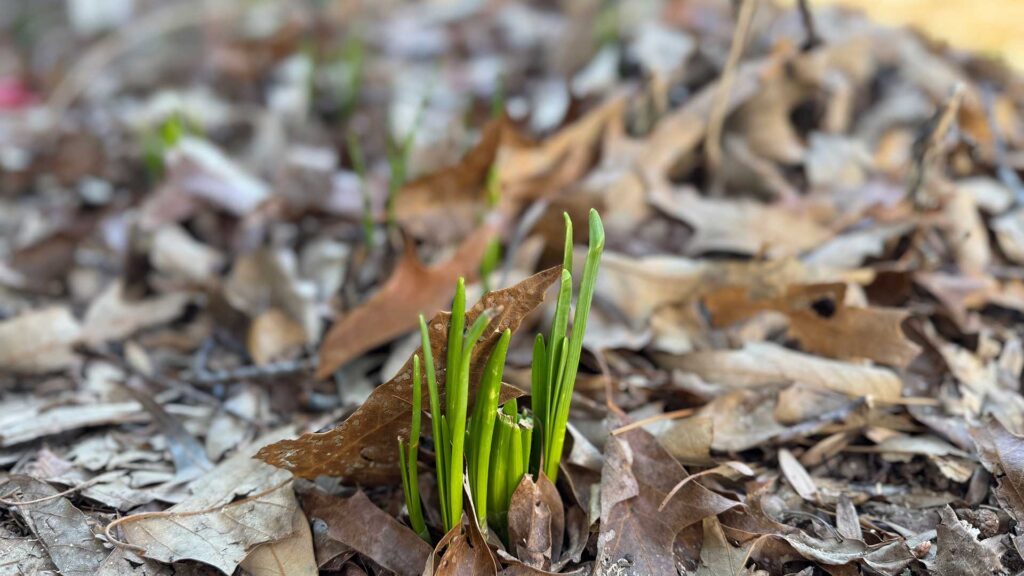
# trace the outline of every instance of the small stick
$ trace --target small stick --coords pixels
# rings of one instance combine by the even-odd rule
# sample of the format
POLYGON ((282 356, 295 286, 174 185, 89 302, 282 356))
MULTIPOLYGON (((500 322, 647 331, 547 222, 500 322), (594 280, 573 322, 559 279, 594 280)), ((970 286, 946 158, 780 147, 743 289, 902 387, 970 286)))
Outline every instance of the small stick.
MULTIPOLYGON (((11 506, 26 506, 45 502, 59 498, 87 488, 108 479, 115 478, 125 474, 125 471, 121 470, 101 474, 89 480, 72 487, 65 490, 49 496, 28 500, 10 500, 6 497, 13 496, 13 492, 0 499, 0 505, 11 506)), ((5 480, 5 484, 9 482, 5 480)))
POLYGON ((317 365, 317 357, 272 363, 260 366, 256 365, 248 365, 226 370, 204 370, 200 372, 193 372, 185 376, 187 381, 206 386, 250 379, 268 379, 297 374, 314 370, 317 365))
POLYGON ((922 208, 927 205, 922 195, 925 181, 929 170, 936 162, 942 151, 942 143, 950 129, 954 124, 964 96, 964 86, 961 82, 954 86, 952 93, 943 108, 918 153, 913 172, 909 194, 915 206, 922 208))
POLYGON ((722 161, 722 154, 721 140, 724 122, 729 108, 728 103, 730 93, 743 52, 748 34, 756 9, 758 0, 742 0, 728 57, 717 86, 715 102, 708 120, 704 149, 707 168, 712 177, 712 190, 720 189, 720 169, 722 161))
POLYGON ((695 408, 687 408, 655 415, 645 418, 620 427, 612 431, 612 435, 617 436, 634 429, 638 428, 661 421, 681 418, 689 416, 695 412, 695 408))
POLYGON ((105 361, 113 364, 127 373, 136 376, 149 383, 164 389, 173 389, 193 399, 206 404, 219 405, 220 400, 214 396, 196 388, 190 384, 170 377, 145 374, 137 370, 123 359, 109 352, 82 345, 76 347, 76 351, 88 357, 105 361))
POLYGON ((808 0, 799 0, 798 5, 800 16, 807 35, 805 41, 801 47, 802 51, 808 51, 822 44, 822 40, 817 32, 815 22, 809 4, 808 0))
POLYGON ((281 483, 243 499, 199 510, 178 512, 169 510, 140 513, 119 518, 109 523, 104 530, 104 534, 111 544, 120 548, 125 548, 144 555, 147 550, 143 547, 119 540, 113 536, 111 530, 123 523, 153 517, 162 517, 166 516, 177 517, 195 516, 242 504, 259 499, 280 489, 291 483, 294 479, 290 478, 281 483))

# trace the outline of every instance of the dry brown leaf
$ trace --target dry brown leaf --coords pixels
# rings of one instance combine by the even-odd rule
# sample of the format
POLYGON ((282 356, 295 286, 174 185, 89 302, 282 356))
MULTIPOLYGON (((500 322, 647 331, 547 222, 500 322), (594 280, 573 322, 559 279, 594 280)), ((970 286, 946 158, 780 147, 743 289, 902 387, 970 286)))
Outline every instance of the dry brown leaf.
POLYGON ((319 570, 314 555, 312 536, 308 521, 301 508, 297 507, 293 515, 292 524, 292 533, 284 539, 260 545, 251 552, 239 566, 254 576, 318 576, 319 570))
POLYGON ((659 356, 666 365, 695 373, 707 381, 731 387, 750 387, 789 382, 797 382, 854 396, 867 396, 888 400, 896 400, 901 397, 902 383, 896 374, 885 368, 859 365, 821 358, 781 347, 774 343, 748 343, 742 350, 724 350, 695 352, 676 357, 659 356))
POLYGON ((779 466, 782 472, 795 491, 805 500, 812 503, 819 503, 819 497, 816 485, 810 475, 804 467, 788 449, 783 448, 778 451, 779 466))
POLYGON ((875 307, 856 307, 845 305, 845 284, 795 284, 785 287, 783 294, 773 293, 762 297, 743 287, 727 287, 711 293, 702 300, 710 313, 715 326, 724 326, 744 321, 760 312, 770 310, 786 314, 789 319, 789 333, 808 352, 839 359, 865 359, 904 368, 920 353, 920 348, 906 338, 901 324, 910 314, 907 310, 875 307))
MULTIPOLYGON (((377 388, 356 412, 335 429, 324 433, 307 434, 295 440, 286 440, 261 449, 257 457, 271 464, 291 471, 300 477, 313 478, 323 475, 339 477, 349 482, 370 485, 395 482, 399 477, 398 460, 395 439, 406 435, 411 422, 411 358, 394 378, 377 388)), ((489 293, 466 313, 469 323, 486 309, 499 311, 490 323, 485 337, 477 347, 472 364, 474 372, 479 370, 494 344, 505 329, 515 330, 525 316, 543 301, 546 290, 560 275, 560 268, 554 267, 537 274, 511 287, 489 293)), ((441 312, 430 321, 431 344, 439 383, 444 381, 446 335, 449 315, 441 312)))
POLYGON ((293 252, 283 249, 262 248, 237 257, 223 287, 223 297, 235 310, 243 312, 252 318, 271 308, 277 308, 303 327, 307 342, 314 342, 320 337, 321 323, 315 299, 317 289, 313 283, 300 277, 298 260, 293 252))
POLYGON ((379 508, 360 491, 347 498, 339 498, 316 489, 303 494, 303 505, 312 520, 321 520, 327 527, 327 535, 332 539, 354 549, 385 568, 401 576, 417 576, 422 573, 432 548, 409 528, 379 508))
POLYGON ((0 369, 20 373, 45 373, 70 367, 77 361, 72 347, 80 340, 81 327, 66 307, 49 307, 30 311, 0 322, 0 369))
POLYGON ((505 131, 512 129, 505 118, 490 121, 483 129, 480 141, 464 155, 458 163, 441 169, 412 181, 403 186, 395 202, 395 216, 405 230, 416 237, 429 236, 433 241, 443 242, 460 237, 470 232, 484 203, 485 197, 485 186, 489 170, 494 162, 505 131))
POLYGON ((622 434, 609 436, 601 482, 601 521, 598 539, 595 576, 625 574, 670 574, 676 571, 674 544, 677 534, 683 529, 707 517, 716 515, 740 504, 710 491, 696 482, 690 482, 660 511, 662 500, 687 473, 657 442, 650 434, 641 429, 634 429, 622 434))
POLYGON ((277 308, 272 308, 258 315, 250 325, 247 346, 250 355, 256 365, 264 365, 282 358, 288 353, 301 347, 306 341, 306 334, 303 327, 277 308))
POLYGON ((859 520, 859 516, 853 503, 846 494, 841 494, 836 504, 836 528, 839 534, 845 538, 859 540, 863 540, 863 535, 859 520))
POLYGON ((214 566, 229 576, 255 547, 265 543, 281 540, 293 531, 293 517, 298 506, 290 481, 280 485, 237 501, 207 509, 195 509, 188 500, 163 512, 144 513, 125 517, 118 522, 127 542, 139 549, 146 557, 168 563, 189 559, 214 566))
POLYGON ((966 576, 988 576, 992 574, 1002 573, 1003 569, 999 552, 978 539, 978 530, 969 524, 959 519, 948 505, 939 510, 941 521, 936 528, 937 536, 937 550, 931 568, 940 574, 954 574, 966 576))
POLYGON ((565 524, 564 511, 561 498, 556 488, 542 472, 538 482, 534 482, 529 474, 524 476, 511 498, 508 511, 508 529, 510 546, 514 547, 516 557, 525 564, 534 568, 547 569, 560 558, 565 524))
POLYGON ((747 255, 762 253, 775 257, 794 256, 822 244, 834 236, 832 231, 816 222, 810 214, 802 214, 780 205, 764 204, 747 200, 728 200, 702 197, 693 190, 672 190, 665 185, 654 187, 651 192, 651 202, 665 213, 695 228, 695 236, 687 245, 687 253, 692 255, 710 252, 726 252, 747 255))
POLYGON ((494 232, 493 228, 485 225, 463 240, 456 252, 445 262, 429 267, 420 262, 411 243, 407 244, 403 256, 388 279, 374 295, 337 321, 325 336, 319 352, 320 362, 317 372, 317 378, 325 378, 352 359, 415 328, 419 314, 427 315, 448 303, 453 295, 458 277, 471 277, 476 273, 482 256, 494 232))
POLYGON ((998 479, 998 486, 994 492, 1005 510, 1019 522, 1024 521, 1024 438, 1011 433, 1000 423, 991 418, 983 427, 975 427, 970 431, 978 447, 978 452, 983 464, 998 479))
POLYGON ((991 260, 991 251, 989 246, 988 233, 979 213, 973 196, 962 190, 956 190, 945 206, 945 213, 950 230, 949 238, 956 261, 962 273, 968 276, 983 276, 991 260))
MULTIPOLYGON (((15 475, 8 478, 5 493, 11 492, 11 486, 15 488, 16 500, 24 501, 51 498, 40 503, 15 507, 15 509, 41 543, 60 573, 69 576, 92 576, 109 553, 102 543, 95 537, 87 516, 65 497, 53 497, 59 492, 46 483, 28 476, 15 475)), ((0 563, 0 569, 7 561, 6 556, 0 563)))
POLYGON ((82 338, 92 344, 97 344, 124 339, 139 331, 150 327, 163 325, 180 316, 191 299, 186 293, 169 293, 137 301, 131 301, 125 298, 123 284, 115 281, 95 299, 89 307, 83 321, 82 338))
POLYGON ((744 566, 750 547, 754 545, 754 541, 749 541, 739 547, 732 546, 727 539, 717 516, 710 516, 703 519, 703 542, 700 554, 701 563, 695 576, 740 576, 748 573, 744 566))

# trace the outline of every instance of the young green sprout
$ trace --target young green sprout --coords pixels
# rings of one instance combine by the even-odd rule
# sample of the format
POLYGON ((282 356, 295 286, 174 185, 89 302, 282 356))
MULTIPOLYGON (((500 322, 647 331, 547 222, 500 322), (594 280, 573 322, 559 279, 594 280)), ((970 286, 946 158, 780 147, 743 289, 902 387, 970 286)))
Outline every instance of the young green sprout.
POLYGON ((374 229, 374 219, 372 211, 372 201, 370 188, 367 184, 365 160, 361 146, 355 132, 349 131, 346 138, 348 154, 357 176, 362 193, 363 206, 362 221, 364 241, 368 247, 373 247, 374 229))
MULTIPOLYGON (((604 231, 599 215, 592 209, 589 218, 590 244, 576 305, 570 322, 572 294, 572 225, 567 214, 563 267, 555 314, 548 340, 539 334, 534 344, 532 374, 531 413, 521 413, 514 398, 499 408, 503 369, 511 339, 511 330, 504 330, 485 363, 471 416, 468 409, 473 351, 492 318, 490 309, 481 313, 467 330, 465 280, 459 279, 453 300, 447 340, 444 407, 440 397, 428 327, 422 315, 419 320, 424 372, 426 374, 441 518, 445 533, 460 525, 463 508, 463 479, 468 479, 470 494, 481 528, 491 525, 501 536, 507 532, 507 514, 512 494, 526 473, 544 474, 556 482, 568 420, 569 408, 578 367, 599 264, 604 245, 604 231)), ((408 446, 399 441, 401 474, 410 523, 415 531, 428 540, 417 482, 417 455, 420 438, 422 403, 422 381, 419 355, 413 357, 413 415, 408 446)))
MULTIPOLYGON (((413 360, 412 422, 408 447, 404 447, 400 438, 399 445, 400 465, 403 489, 411 526, 416 533, 429 542, 430 538, 424 519, 418 485, 418 471, 417 466, 418 452, 421 434, 422 400, 421 368, 419 355, 414 355, 413 360)), ((428 346, 426 353, 431 353, 428 346)))
POLYGON ((564 215, 566 228, 562 277, 550 335, 547 341, 539 333, 534 346, 531 381, 532 417, 541 430, 534 437, 534 457, 530 468, 537 473, 544 472, 553 483, 557 478, 568 420, 569 408, 582 349, 584 334, 595 287, 598 268, 604 245, 604 230, 599 214, 592 209, 589 215, 589 248, 570 333, 569 321, 572 292, 572 224, 568 215, 564 215))

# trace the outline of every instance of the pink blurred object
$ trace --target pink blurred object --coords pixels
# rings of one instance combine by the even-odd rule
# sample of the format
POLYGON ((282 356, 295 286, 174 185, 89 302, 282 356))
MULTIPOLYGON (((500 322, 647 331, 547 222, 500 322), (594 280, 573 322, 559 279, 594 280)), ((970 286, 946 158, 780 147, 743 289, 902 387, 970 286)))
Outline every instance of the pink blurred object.
POLYGON ((14 77, 0 77, 0 110, 17 110, 28 106, 37 101, 36 94, 30 90, 27 86, 20 78, 14 77))

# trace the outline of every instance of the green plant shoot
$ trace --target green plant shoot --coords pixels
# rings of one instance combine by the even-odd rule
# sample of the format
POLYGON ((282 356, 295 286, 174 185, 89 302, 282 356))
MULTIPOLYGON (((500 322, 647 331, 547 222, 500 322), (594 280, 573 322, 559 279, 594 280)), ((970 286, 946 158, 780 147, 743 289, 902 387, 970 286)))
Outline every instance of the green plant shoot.
POLYGON ((403 489, 411 526, 415 532, 425 540, 430 541, 429 533, 424 520, 418 484, 418 469, 417 465, 419 445, 421 436, 422 398, 422 384, 420 360, 419 355, 414 355, 413 360, 412 419, 409 443, 406 449, 399 438, 399 445, 400 465, 403 489))
POLYGON ((594 292, 599 264, 604 245, 604 230, 599 214, 592 209, 589 215, 589 248, 570 333, 569 322, 572 292, 572 223, 566 213, 565 218, 566 233, 563 260, 563 272, 550 335, 547 341, 539 334, 535 342, 531 378, 532 413, 540 431, 533 440, 535 454, 530 468, 537 473, 543 472, 554 482, 557 478, 568 420, 569 408, 582 349, 584 335, 594 292))

